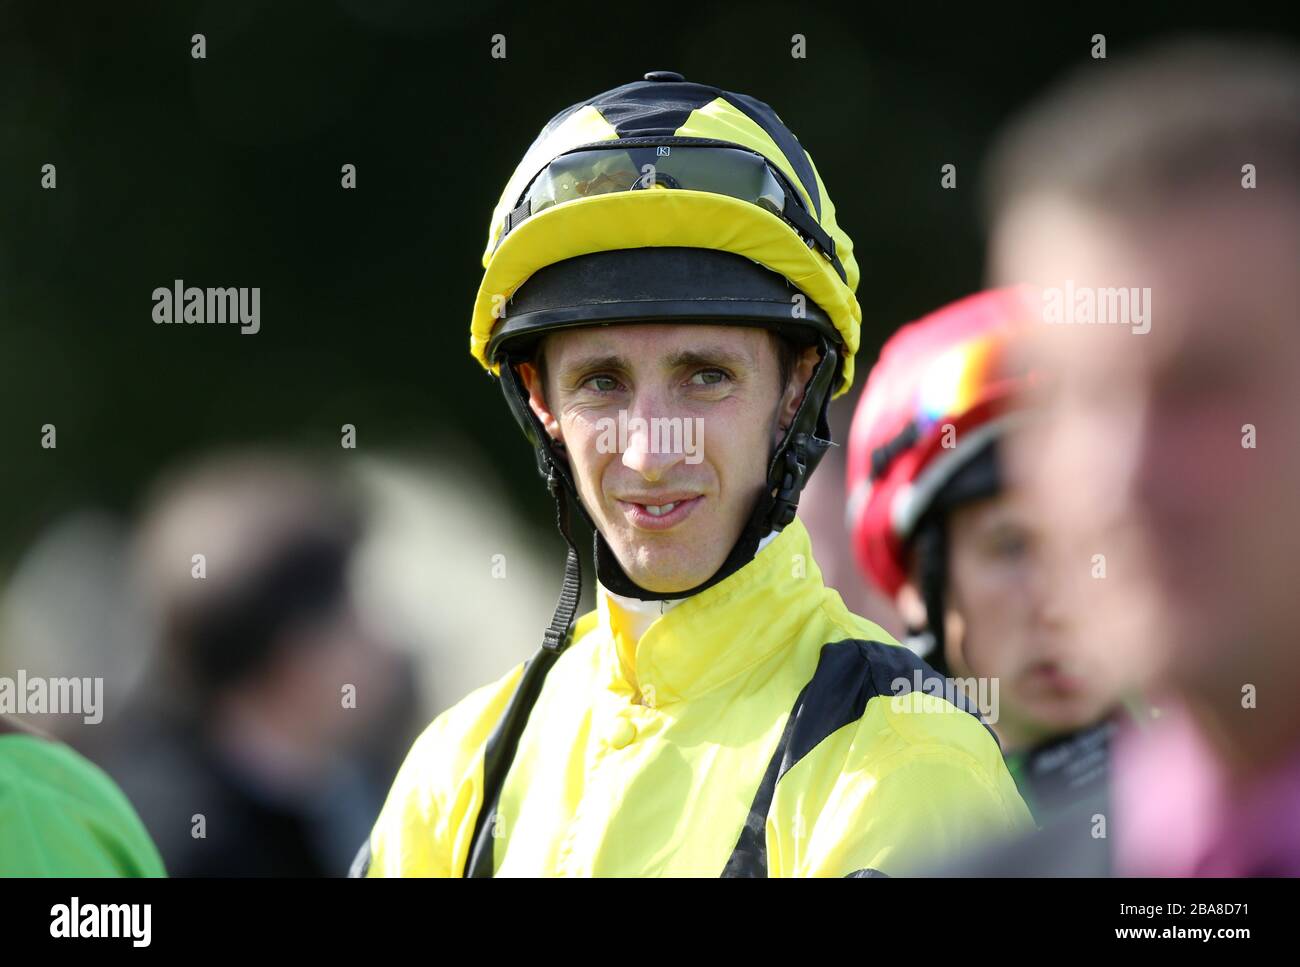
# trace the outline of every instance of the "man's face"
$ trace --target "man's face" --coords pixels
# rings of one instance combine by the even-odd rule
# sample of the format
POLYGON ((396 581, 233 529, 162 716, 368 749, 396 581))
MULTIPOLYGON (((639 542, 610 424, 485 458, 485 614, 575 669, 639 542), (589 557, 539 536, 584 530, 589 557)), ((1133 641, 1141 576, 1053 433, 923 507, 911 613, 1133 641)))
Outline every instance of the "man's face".
POLYGON ((947 515, 948 556, 946 657, 955 677, 996 678, 999 683, 998 732, 1007 746, 1016 748, 1054 734, 1080 728, 1099 720, 1120 697, 1114 656, 1080 636, 1062 608, 1069 592, 1060 583, 1059 558, 1033 521, 1030 509, 1020 492, 1014 489, 960 506, 947 515))
POLYGON ((695 324, 640 324, 576 329, 550 334, 545 340, 546 386, 534 366, 519 366, 533 409, 550 435, 564 444, 582 501, 629 578, 655 594, 683 591, 704 582, 720 568, 763 490, 772 449, 793 416, 817 353, 809 349, 787 387, 780 387, 778 357, 772 336, 757 328, 695 324))
POLYGON ((1100 621, 1095 627, 1137 664, 1148 662, 1186 688, 1238 699, 1244 684, 1293 680, 1300 670, 1294 632, 1300 615, 1295 589, 1296 561, 1300 559, 1300 326, 1296 315, 1300 300, 1300 211, 1295 204, 1251 205, 1251 192, 1236 189, 1240 199, 1196 202, 1155 215, 1105 216, 1059 200, 1024 201, 1004 218, 994 239, 994 277, 1048 285, 1150 287, 1149 331, 1138 335, 1128 325, 1038 325, 1037 348, 1050 373, 1058 377, 1042 432, 1026 435, 1019 460, 1029 469, 1044 521, 1070 535, 1078 552, 1077 568, 1091 575, 1085 608, 1100 621))

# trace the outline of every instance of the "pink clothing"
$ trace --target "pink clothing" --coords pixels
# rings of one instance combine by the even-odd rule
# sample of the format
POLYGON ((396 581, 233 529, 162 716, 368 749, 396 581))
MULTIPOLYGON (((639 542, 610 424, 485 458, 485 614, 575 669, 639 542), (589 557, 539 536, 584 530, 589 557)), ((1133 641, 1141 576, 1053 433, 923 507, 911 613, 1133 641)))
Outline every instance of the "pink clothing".
POLYGON ((1300 876, 1300 749, 1282 767, 1244 788, 1234 788, 1188 712, 1176 703, 1160 702, 1161 715, 1143 729, 1129 725, 1119 731, 1113 745, 1112 776, 1116 874, 1122 876, 1300 876))

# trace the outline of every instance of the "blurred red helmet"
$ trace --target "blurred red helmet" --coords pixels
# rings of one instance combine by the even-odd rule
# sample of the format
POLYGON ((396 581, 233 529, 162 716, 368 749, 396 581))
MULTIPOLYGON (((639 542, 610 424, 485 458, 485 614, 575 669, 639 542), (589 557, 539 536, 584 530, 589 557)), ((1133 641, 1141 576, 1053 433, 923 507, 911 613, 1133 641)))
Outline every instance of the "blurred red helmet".
POLYGON ((906 581, 908 546, 918 524, 946 483, 1003 431, 1008 408, 1031 382, 1019 351, 1030 315, 1030 289, 1014 287, 982 292, 957 301, 899 329, 884 346, 859 401, 852 424, 847 457, 847 520, 856 558, 867 579, 892 597, 906 581))

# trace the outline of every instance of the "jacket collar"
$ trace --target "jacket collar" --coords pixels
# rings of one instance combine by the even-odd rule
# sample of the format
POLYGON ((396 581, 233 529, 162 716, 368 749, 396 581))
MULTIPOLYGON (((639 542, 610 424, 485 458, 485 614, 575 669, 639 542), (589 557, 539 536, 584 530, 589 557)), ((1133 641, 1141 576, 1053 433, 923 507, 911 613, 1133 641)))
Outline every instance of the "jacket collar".
POLYGON ((824 588, 819 570, 812 558, 809 535, 798 517, 782 531, 766 537, 752 560, 724 580, 688 598, 666 601, 642 601, 613 594, 601 585, 597 585, 597 611, 605 647, 610 648, 614 674, 644 704, 657 707, 702 695, 720 686, 791 643, 809 615, 822 601, 824 588))

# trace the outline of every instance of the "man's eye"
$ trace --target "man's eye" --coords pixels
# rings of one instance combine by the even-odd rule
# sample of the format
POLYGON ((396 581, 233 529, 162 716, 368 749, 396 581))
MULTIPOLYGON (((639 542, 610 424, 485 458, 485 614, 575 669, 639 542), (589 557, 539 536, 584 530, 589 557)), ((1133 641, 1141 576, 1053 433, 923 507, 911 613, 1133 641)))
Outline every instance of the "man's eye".
POLYGON ((1028 534, 1016 532, 1003 532, 994 536, 990 544, 991 549, 995 556, 1006 558, 1020 558, 1029 552, 1031 542, 1028 534))
POLYGON ((706 369, 698 372, 693 375, 691 379, 692 384, 698 386, 715 386, 720 384, 726 380, 728 376, 724 371, 717 369, 706 369))
POLYGON ((586 379, 583 385, 596 391, 602 393, 612 392, 618 388, 618 382, 614 377, 606 375, 594 375, 586 379))

